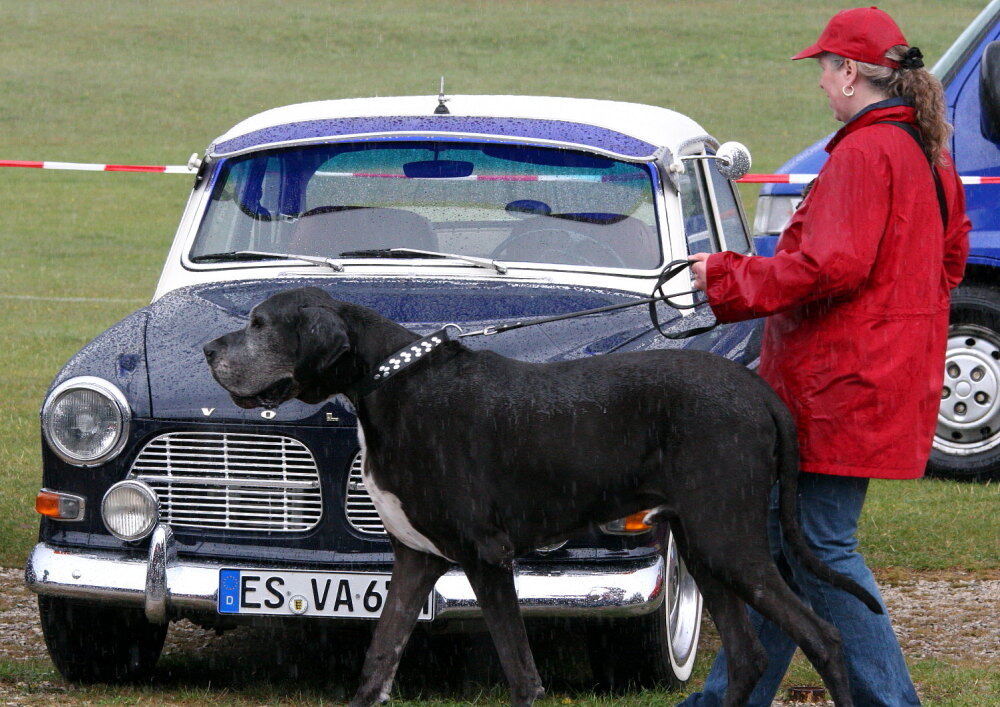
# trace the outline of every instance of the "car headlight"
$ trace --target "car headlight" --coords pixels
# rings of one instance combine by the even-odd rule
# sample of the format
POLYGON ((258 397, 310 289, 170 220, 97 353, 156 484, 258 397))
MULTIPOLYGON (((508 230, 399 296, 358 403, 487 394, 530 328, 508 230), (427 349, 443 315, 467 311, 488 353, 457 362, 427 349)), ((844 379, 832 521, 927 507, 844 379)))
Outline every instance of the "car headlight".
POLYGON ((120 452, 126 439, 131 415, 127 400, 118 388, 103 379, 92 377, 77 377, 68 380, 56 387, 47 398, 42 410, 42 425, 44 436, 52 449, 63 461, 80 466, 95 466, 111 459, 120 452))
POLYGON ((792 215, 802 200, 802 195, 766 195, 759 197, 755 214, 754 225, 754 234, 758 236, 780 234, 788 224, 792 215))
POLYGON ((101 513, 106 527, 114 536, 126 541, 140 540, 150 534, 158 521, 159 511, 159 501, 154 491, 147 484, 134 480, 126 480, 114 484, 107 492, 102 500, 101 513))

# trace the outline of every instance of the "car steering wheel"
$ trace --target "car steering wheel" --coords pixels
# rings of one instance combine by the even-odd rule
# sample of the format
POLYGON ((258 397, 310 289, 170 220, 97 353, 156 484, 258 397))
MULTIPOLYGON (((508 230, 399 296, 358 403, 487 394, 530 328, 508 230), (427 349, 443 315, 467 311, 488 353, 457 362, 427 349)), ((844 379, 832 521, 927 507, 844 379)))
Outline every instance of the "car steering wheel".
POLYGON ((504 255, 507 251, 540 234, 554 234, 560 236, 561 243, 548 244, 539 239, 535 246, 541 246, 539 262, 560 263, 598 267, 608 267, 609 258, 612 263, 611 267, 627 267, 618 254, 608 246, 592 237, 564 228, 549 227, 530 230, 507 238, 492 251, 489 258, 497 260, 508 260, 504 255), (553 260, 550 256, 556 256, 553 260))

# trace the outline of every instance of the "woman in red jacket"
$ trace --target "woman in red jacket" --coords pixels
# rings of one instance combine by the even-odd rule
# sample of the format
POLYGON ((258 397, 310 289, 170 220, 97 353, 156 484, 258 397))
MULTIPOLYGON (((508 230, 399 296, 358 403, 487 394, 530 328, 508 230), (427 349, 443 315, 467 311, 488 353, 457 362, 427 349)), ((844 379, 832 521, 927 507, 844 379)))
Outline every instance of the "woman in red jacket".
MULTIPOLYGON (((869 478, 910 479, 921 477, 930 452, 942 386, 951 289, 962 280, 968 245, 963 189, 946 146, 949 134, 941 84, 923 68, 919 50, 910 47, 891 17, 876 8, 860 8, 835 14, 816 43, 792 59, 817 57, 821 71, 819 83, 837 120, 845 123, 825 148, 831 155, 778 242, 774 257, 745 256, 732 252, 692 255, 696 287, 704 290, 718 321, 729 322, 767 316, 759 373, 775 389, 797 418, 800 447, 799 515, 812 548, 830 567, 851 577, 878 597, 877 584, 857 549, 856 530, 869 478)), ((782 547, 776 519, 771 533, 776 559, 790 582, 819 615, 840 628, 855 703, 863 706, 920 704, 887 616, 876 616, 853 597, 809 575, 782 547)), ((796 646, 771 623, 752 616, 770 663, 751 697, 750 705, 770 705, 796 646)), ((688 698, 686 705, 721 705, 727 681, 726 656, 720 653, 702 692, 688 698)))

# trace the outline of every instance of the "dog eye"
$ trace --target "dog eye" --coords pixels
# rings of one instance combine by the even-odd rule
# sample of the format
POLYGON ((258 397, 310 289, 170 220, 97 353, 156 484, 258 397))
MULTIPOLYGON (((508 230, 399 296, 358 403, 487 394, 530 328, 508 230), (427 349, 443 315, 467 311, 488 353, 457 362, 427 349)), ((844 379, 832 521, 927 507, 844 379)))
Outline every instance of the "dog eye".
POLYGON ((256 328, 263 326, 263 322, 262 318, 256 316, 252 318, 250 323, 251 327, 256 328))

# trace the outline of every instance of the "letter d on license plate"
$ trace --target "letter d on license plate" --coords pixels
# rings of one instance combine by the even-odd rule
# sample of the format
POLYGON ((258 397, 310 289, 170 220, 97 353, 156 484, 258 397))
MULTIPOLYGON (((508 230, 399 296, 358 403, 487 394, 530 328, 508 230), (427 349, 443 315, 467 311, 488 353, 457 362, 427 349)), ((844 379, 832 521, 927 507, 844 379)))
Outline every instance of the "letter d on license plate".
MULTIPOLYGON (((224 614, 259 615, 296 615, 326 617, 379 618, 384 607, 391 577, 386 574, 222 569, 219 575, 218 612, 224 614)), ((432 620, 434 606, 432 593, 426 600, 419 616, 419 620, 432 620)))

